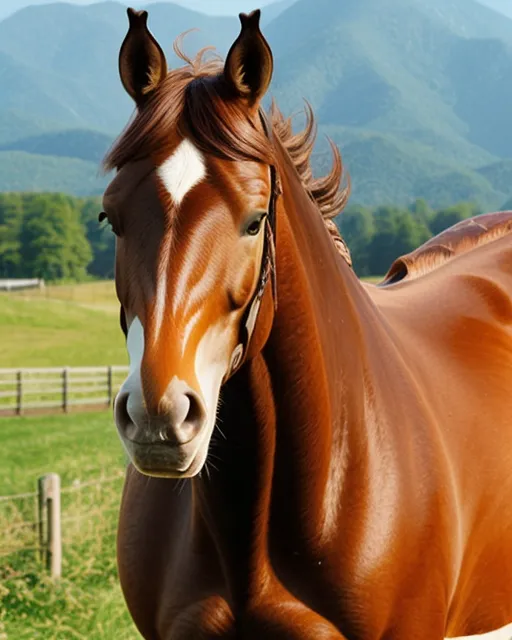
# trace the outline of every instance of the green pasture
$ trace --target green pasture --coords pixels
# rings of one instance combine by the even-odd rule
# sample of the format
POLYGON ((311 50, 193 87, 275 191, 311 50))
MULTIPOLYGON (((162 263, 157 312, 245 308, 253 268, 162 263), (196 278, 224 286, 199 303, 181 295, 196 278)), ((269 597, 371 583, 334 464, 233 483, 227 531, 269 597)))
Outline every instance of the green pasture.
POLYGON ((37 367, 123 365, 127 363, 125 343, 118 321, 119 308, 112 281, 71 286, 51 286, 43 290, 0 294, 0 367, 37 367))
POLYGON ((115 551, 115 537, 125 457, 113 424, 111 412, 62 416, 0 418, 0 496, 35 492, 37 477, 52 471, 61 475, 62 489, 63 576, 58 584, 52 584, 40 563, 38 553, 32 549, 36 543, 36 532, 30 524, 36 520, 36 498, 28 497, 10 501, 0 501, 0 590, 0 639, 5 640, 32 640, 36 638, 52 640, 84 639, 91 640, 135 640, 139 637, 127 612, 117 578, 115 551))
MULTIPOLYGON (((115 536, 125 459, 110 412, 34 417, 0 418, 0 497, 35 492, 38 477, 53 471, 61 476, 62 488, 63 575, 58 585, 51 582, 42 566, 36 547, 36 499, 32 496, 0 502, 0 640, 86 640, 135 640, 139 638, 126 609, 117 577, 115 549, 115 536)), ((45 290, 0 294, 0 367, 100 366, 127 363, 124 338, 118 324, 118 306, 112 281, 65 286, 49 286, 45 290)))

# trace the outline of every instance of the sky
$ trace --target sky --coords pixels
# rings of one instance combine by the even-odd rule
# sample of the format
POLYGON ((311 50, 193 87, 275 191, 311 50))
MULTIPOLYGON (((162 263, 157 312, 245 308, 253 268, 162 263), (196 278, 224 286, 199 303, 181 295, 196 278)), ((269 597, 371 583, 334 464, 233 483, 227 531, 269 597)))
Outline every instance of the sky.
MULTIPOLYGON (((230 15, 234 16, 243 11, 247 12, 257 8, 261 8, 267 4, 271 4, 274 0, 174 0, 175 4, 180 4, 188 8, 216 15, 230 15)), ((10 14, 20 9, 29 5, 50 3, 53 0, 0 0, 0 19, 7 17, 10 14)), ((133 4, 136 8, 145 4, 150 4, 152 0, 118 0, 127 5, 133 4)), ((92 4, 92 0, 66 0, 72 4, 83 5, 92 4)))

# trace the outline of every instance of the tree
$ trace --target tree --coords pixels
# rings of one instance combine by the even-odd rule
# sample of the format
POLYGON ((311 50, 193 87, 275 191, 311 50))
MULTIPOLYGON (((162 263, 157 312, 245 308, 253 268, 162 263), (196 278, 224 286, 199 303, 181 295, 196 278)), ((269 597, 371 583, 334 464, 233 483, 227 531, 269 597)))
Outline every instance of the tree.
POLYGON ((92 258, 91 248, 85 236, 85 231, 80 222, 78 209, 74 205, 74 199, 60 194, 31 194, 25 196, 25 212, 21 238, 21 253, 24 275, 52 280, 67 278, 82 281, 86 276, 86 269, 92 258))
POLYGON ((115 245, 115 237, 109 225, 105 223, 101 225, 98 221, 98 215, 101 210, 101 202, 100 198, 86 198, 80 202, 81 214, 81 220, 86 230, 86 235, 93 252, 93 259, 88 268, 88 272, 92 275, 99 278, 114 278, 115 245))
POLYGON ((463 220, 472 217, 481 213, 481 211, 476 204, 468 202, 463 202, 448 208, 442 209, 436 212, 430 221, 429 227, 433 235, 437 235, 446 229, 463 220))
POLYGON ((433 211, 425 199, 419 197, 414 203, 409 206, 409 210, 413 216, 415 220, 419 221, 428 227, 429 221, 433 214, 433 211))
POLYGON ((350 250, 354 269, 360 277, 371 275, 369 264, 369 249, 370 243, 375 232, 375 228, 371 210, 365 207, 358 205, 353 205, 348 207, 336 220, 339 229, 350 250))
POLYGON ((21 266, 20 243, 20 236, 23 220, 23 206, 21 194, 15 193, 2 193, 0 196, 0 277, 9 278, 15 277, 19 275, 21 266))
POLYGON ((374 214, 375 232, 369 247, 369 262, 370 272, 374 275, 382 275, 387 272, 393 261, 403 254, 411 252, 431 237, 430 231, 422 222, 415 220, 409 211, 393 207, 378 207, 374 214))

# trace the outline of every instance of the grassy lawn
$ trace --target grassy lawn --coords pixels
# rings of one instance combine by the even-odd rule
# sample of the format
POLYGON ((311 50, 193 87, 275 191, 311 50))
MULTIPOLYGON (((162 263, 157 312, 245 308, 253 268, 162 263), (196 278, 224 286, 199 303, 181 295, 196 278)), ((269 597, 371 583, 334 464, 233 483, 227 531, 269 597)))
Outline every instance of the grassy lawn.
MULTIPOLYGON (((117 578, 115 550, 115 536, 125 457, 113 424, 111 412, 38 417, 0 418, 0 496, 34 492, 38 477, 50 472, 59 473, 62 482, 63 576, 57 585, 49 580, 36 552, 36 502, 34 496, 0 503, 0 640, 73 640, 140 640, 128 614, 117 578)), ((48 287, 43 291, 0 294, 0 367, 96 366, 127 363, 124 338, 118 324, 118 307, 112 281, 74 286, 48 287)))
POLYGON ((9 495, 34 491, 38 477, 49 472, 60 473, 62 485, 63 576, 58 586, 50 582, 41 566, 36 552, 32 550, 13 552, 24 547, 34 547, 37 534, 30 524, 35 521, 35 499, 31 497, 0 502, 0 636, 4 640, 30 640, 37 638, 52 640, 82 639, 93 640, 136 640, 140 637, 136 631, 127 612, 118 582, 115 557, 115 535, 125 457, 113 424, 111 412, 65 416, 6 418, 0 419, 0 495, 9 495))
POLYGON ((20 293, 0 293, 0 367, 30 367, 123 365, 127 363, 127 358, 123 335, 119 327, 118 318, 119 308, 111 281, 73 286, 48 287, 46 291, 38 290, 20 293))

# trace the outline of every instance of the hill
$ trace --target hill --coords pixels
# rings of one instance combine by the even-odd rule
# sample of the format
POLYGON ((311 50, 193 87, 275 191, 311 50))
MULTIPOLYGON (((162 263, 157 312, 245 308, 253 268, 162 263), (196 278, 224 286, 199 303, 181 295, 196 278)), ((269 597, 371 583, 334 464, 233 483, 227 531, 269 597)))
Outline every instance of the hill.
POLYGON ((61 157, 76 158, 94 163, 98 166, 113 140, 111 136, 90 130, 69 130, 51 132, 27 137, 0 144, 0 151, 22 151, 32 154, 61 157))
MULTIPOLYGON (((310 101, 317 115, 321 134, 329 133, 341 147, 354 184, 353 200, 371 204, 397 197, 397 205, 425 195, 434 208, 457 201, 462 193, 478 199, 484 207, 494 207, 512 195, 512 187, 487 175, 485 168, 512 157, 512 132, 509 109, 512 99, 512 22, 474 0, 283 0, 268 7, 264 30, 275 55, 275 75, 271 90, 285 114, 300 111, 303 97, 310 101)), ((25 162, 38 164, 57 157, 50 165, 61 172, 63 157, 87 163, 87 177, 111 140, 125 126, 133 107, 118 79, 117 56, 127 25, 124 5, 114 2, 104 2, 89 6, 54 4, 25 8, 0 23, 0 66, 8 80, 0 86, 0 155, 25 152, 25 162)), ((178 63, 171 49, 175 36, 195 26, 200 29, 186 37, 185 50, 191 53, 211 43, 223 56, 239 31, 238 18, 205 15, 176 4, 149 4, 150 27, 166 51, 171 66, 178 63)), ((74 193, 85 193, 84 186, 97 193, 98 183, 87 178, 75 187, 76 164, 69 164, 70 177, 47 175, 48 187, 64 181, 74 193)), ((315 170, 323 168, 325 143, 320 140, 315 170)), ((9 170, 0 188, 13 189, 9 170)))
POLYGON ((78 195, 90 195, 100 193, 105 187, 107 183, 106 178, 100 176, 97 162, 89 162, 71 157, 60 158, 52 156, 31 154, 23 151, 0 151, 0 191, 16 191, 39 192, 45 191, 60 192, 78 195))
POLYGON ((507 107, 512 99, 512 22, 472 0, 455 0, 447 4, 441 0, 300 0, 270 24, 267 30, 278 63, 273 88, 285 112, 297 110, 299 94, 310 101, 318 117, 321 131, 329 133, 342 148, 347 167, 354 179, 354 199, 363 202, 374 202, 377 196, 388 202, 390 196, 402 202, 426 195, 433 206, 445 206, 447 196, 453 203, 461 193, 477 196, 484 206, 494 207, 504 194, 474 170, 512 154, 512 134, 507 107), (438 179, 448 186, 455 172, 458 176, 453 189, 431 189, 438 179))

